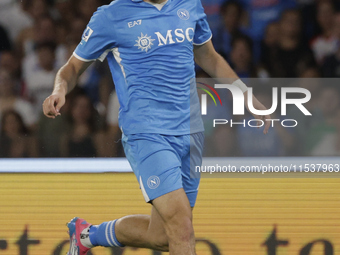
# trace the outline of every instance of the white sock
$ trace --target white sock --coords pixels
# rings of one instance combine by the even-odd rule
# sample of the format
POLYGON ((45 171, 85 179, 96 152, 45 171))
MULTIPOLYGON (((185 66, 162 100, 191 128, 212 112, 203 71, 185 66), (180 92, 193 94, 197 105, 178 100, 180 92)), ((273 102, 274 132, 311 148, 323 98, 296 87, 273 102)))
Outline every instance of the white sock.
POLYGON ((82 245, 88 248, 92 248, 94 247, 90 241, 89 235, 89 231, 90 227, 87 227, 89 228, 85 228, 81 233, 80 236, 80 240, 82 245))

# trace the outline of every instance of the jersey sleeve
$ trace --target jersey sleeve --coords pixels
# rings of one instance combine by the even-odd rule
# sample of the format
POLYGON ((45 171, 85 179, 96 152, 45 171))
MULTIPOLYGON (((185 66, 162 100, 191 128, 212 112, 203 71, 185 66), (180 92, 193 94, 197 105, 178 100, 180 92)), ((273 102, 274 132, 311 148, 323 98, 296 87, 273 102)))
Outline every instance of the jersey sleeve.
POLYGON ((85 62, 93 61, 98 59, 103 62, 107 55, 109 51, 113 48, 115 43, 114 39, 115 37, 113 27, 109 25, 110 23, 103 10, 99 8, 97 12, 95 12, 85 30, 82 36, 82 39, 72 55, 85 62))
POLYGON ((194 45, 202 45, 209 41, 212 37, 212 33, 208 23, 206 14, 204 13, 204 9, 201 3, 201 0, 197 0, 197 15, 198 17, 195 30, 194 41, 193 40, 194 45))

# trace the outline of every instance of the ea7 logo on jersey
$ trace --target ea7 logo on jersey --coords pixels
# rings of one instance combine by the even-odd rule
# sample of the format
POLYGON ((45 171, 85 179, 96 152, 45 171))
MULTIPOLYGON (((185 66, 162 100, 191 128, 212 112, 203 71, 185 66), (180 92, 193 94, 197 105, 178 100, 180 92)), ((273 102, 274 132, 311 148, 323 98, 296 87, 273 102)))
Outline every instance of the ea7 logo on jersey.
POLYGON ((133 21, 128 23, 128 27, 131 28, 137 25, 141 25, 142 24, 142 20, 135 20, 137 21, 133 21))
POLYGON ((93 33, 94 32, 88 25, 87 27, 83 34, 82 39, 83 41, 87 42, 93 33))

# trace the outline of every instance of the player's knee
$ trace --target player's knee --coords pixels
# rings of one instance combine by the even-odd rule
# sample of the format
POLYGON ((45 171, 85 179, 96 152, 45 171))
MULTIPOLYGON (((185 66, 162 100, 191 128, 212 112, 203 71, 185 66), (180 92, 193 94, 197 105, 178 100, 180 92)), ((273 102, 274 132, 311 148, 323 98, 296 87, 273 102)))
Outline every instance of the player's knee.
POLYGON ((157 250, 165 252, 169 252, 169 246, 168 237, 165 235, 160 235, 162 236, 158 236, 153 239, 154 241, 154 245, 157 249, 157 250))
POLYGON ((180 215, 182 214, 177 214, 166 222, 165 225, 167 235, 169 240, 179 240, 184 242, 188 242, 194 238, 194 232, 192 222, 192 220, 190 216, 180 215))

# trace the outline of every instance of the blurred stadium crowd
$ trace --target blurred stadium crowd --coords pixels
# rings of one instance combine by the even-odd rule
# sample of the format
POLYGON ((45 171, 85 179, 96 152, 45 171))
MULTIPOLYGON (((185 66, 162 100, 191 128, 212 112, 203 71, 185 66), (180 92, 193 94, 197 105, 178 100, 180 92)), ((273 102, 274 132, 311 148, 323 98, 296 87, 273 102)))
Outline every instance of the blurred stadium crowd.
MULTIPOLYGON (((67 60, 79 42, 89 20, 96 8, 111 1, 99 0, 0 0, 0 7, 0 157, 119 157, 124 155, 119 139, 121 135, 118 125, 118 117, 119 105, 107 63, 96 62, 80 78, 78 87, 68 97, 67 103, 62 109, 62 116, 52 120, 43 117, 41 106, 43 101, 51 92, 56 72, 67 60)), ((213 42, 217 51, 227 60, 241 78, 305 78, 340 77, 340 1, 318 0, 202 0, 213 34, 213 42)), ((312 93, 312 98, 307 107, 313 114, 313 118, 308 119, 303 116, 295 116, 299 121, 299 126, 292 131, 277 127, 265 137, 258 135, 254 129, 221 127, 212 131, 207 129, 205 156, 331 156, 340 155, 340 104, 339 87, 315 83, 306 86, 312 93)), ((258 97, 270 107, 272 97, 258 89, 258 97)), ((199 77, 208 77, 203 71, 197 68, 199 77)))

